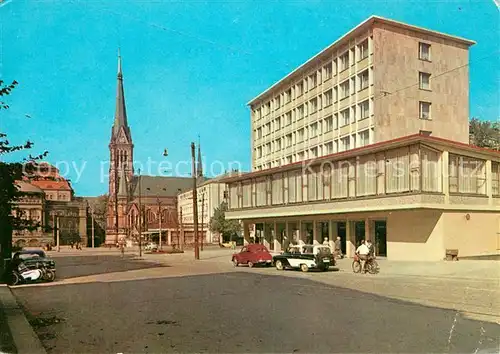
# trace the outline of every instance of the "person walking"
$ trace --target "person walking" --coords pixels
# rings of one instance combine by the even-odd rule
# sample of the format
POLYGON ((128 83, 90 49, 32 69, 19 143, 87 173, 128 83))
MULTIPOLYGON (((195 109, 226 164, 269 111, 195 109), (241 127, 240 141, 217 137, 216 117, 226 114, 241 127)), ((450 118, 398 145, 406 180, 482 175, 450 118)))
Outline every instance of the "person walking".
POLYGON ((335 241, 335 250, 334 250, 336 257, 341 258, 343 258, 343 256, 341 248, 341 238, 339 237, 337 237, 335 241))

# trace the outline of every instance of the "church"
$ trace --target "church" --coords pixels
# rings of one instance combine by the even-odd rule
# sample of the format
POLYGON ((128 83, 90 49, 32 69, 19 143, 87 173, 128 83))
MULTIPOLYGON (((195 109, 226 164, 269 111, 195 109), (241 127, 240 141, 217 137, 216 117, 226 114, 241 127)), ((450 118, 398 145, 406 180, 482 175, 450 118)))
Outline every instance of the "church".
MULTIPOLYGON (((120 241, 126 241, 129 245, 137 242, 140 235, 157 240, 160 233, 163 244, 179 244, 180 235, 177 211, 177 195, 193 188, 193 181, 192 177, 148 176, 134 173, 133 161, 134 147, 131 130, 128 124, 123 83, 121 59, 119 54, 118 59, 116 106, 109 147, 110 159, 106 233, 105 245, 115 245, 120 241)), ((202 169, 200 148, 198 150, 197 177, 204 181, 202 169)))

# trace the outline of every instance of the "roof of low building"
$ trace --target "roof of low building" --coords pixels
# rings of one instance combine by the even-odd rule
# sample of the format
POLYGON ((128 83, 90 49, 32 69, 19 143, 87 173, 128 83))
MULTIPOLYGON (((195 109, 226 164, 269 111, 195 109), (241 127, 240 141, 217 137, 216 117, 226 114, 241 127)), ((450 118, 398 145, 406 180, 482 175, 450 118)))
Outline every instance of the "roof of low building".
POLYGON ((181 193, 192 189, 193 185, 193 179, 189 177, 154 176, 134 176, 133 185, 133 196, 139 196, 139 187, 141 197, 164 197, 175 196, 181 192, 181 193))

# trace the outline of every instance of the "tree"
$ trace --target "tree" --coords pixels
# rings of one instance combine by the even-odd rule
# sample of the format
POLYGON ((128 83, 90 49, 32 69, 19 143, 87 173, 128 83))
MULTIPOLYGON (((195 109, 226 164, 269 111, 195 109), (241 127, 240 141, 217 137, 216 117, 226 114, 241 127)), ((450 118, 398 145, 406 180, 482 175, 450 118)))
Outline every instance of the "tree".
POLYGON ((500 122, 482 121, 476 118, 472 118, 469 123, 469 143, 476 146, 481 147, 495 149, 500 149, 500 122))
MULTIPOLYGON (((0 265, 0 275, 4 276, 4 271, 8 266, 11 258, 12 246, 12 235, 14 230, 34 230, 42 226, 37 222, 24 218, 21 210, 16 207, 16 203, 24 194, 19 189, 15 182, 34 175, 37 165, 37 161, 47 156, 47 151, 42 154, 37 156, 30 155, 21 162, 8 163, 6 162, 0 162, 0 254, 1 258, 0 265)), ((7 138, 7 134, 0 131, 0 157, 16 151, 31 149, 33 145, 32 141, 27 140, 24 144, 16 145, 12 145, 7 138)), ((0 110, 6 110, 10 106, 2 99, 9 95, 18 84, 15 80, 10 84, 4 84, 4 81, 0 80, 0 110)))
POLYGON ((214 214, 210 220, 209 225, 209 229, 211 232, 218 233, 220 237, 219 238, 219 243, 221 243, 221 236, 228 235, 233 235, 238 232, 241 228, 239 222, 236 220, 226 220, 225 216, 225 212, 228 210, 228 206, 226 202, 222 202, 219 207, 215 208, 214 214))

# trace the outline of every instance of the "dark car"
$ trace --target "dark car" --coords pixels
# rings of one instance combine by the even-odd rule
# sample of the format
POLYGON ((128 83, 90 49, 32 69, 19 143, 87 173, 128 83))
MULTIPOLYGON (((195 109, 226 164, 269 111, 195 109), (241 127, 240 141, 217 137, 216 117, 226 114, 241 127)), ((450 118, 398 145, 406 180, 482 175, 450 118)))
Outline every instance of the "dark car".
POLYGON ((272 256, 264 245, 258 244, 250 244, 243 247, 239 253, 233 254, 232 259, 234 266, 238 266, 240 264, 246 264, 250 267, 260 264, 261 265, 272 265, 272 256))
POLYGON ((277 270, 292 269, 300 269, 304 272, 306 272, 310 269, 318 269, 326 272, 331 266, 335 266, 335 259, 329 247, 325 245, 301 245, 299 246, 291 246, 287 251, 273 257, 273 262, 275 265, 277 270))
POLYGON ((43 250, 36 249, 34 250, 24 250, 16 252, 13 256, 13 262, 16 263, 21 261, 29 268, 40 268, 43 264, 47 268, 55 271, 55 262, 51 258, 47 257, 43 250))

